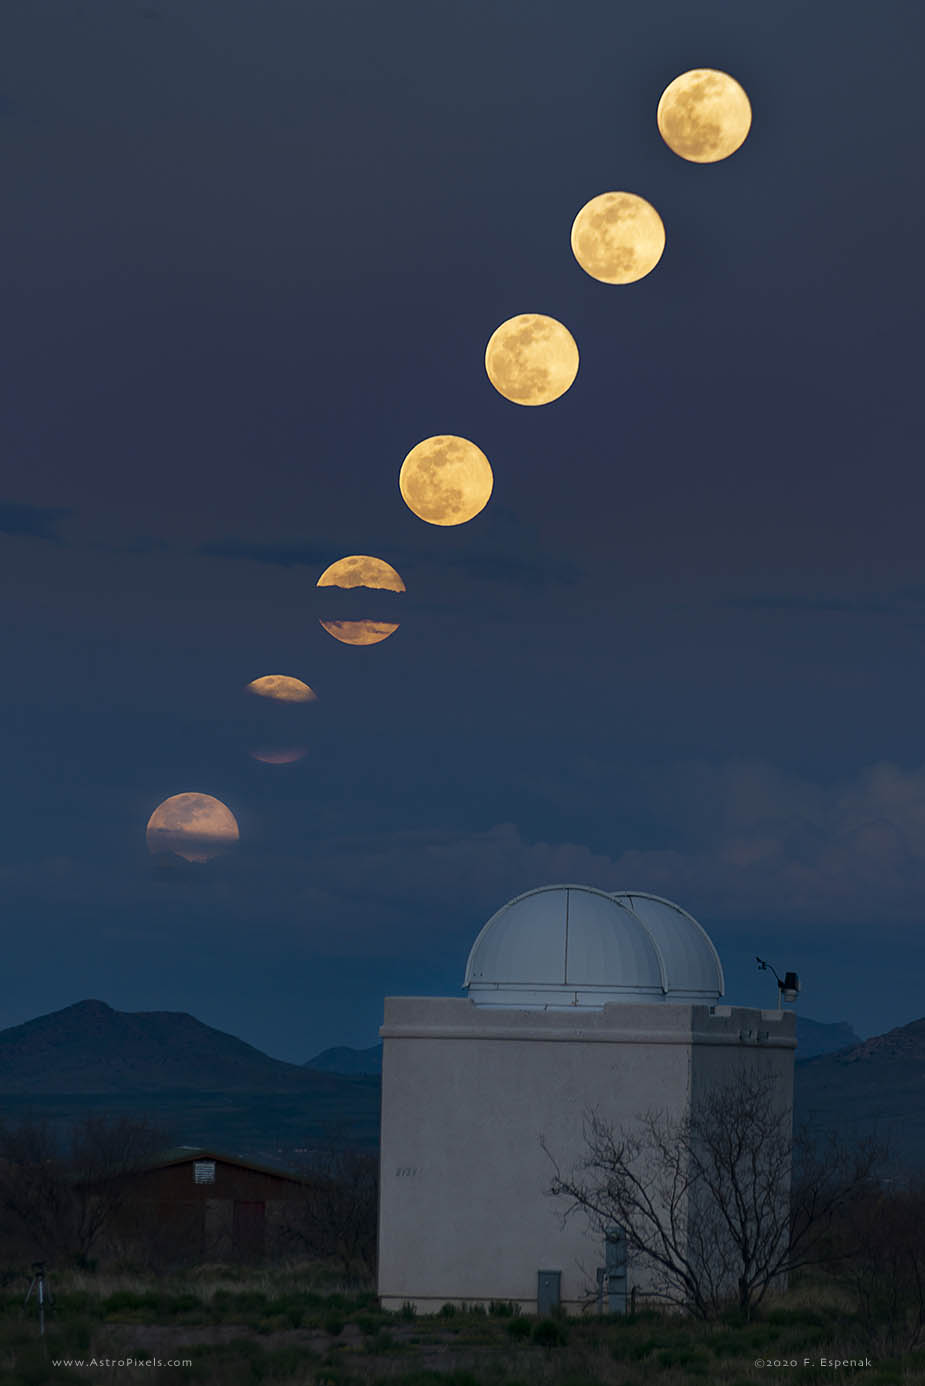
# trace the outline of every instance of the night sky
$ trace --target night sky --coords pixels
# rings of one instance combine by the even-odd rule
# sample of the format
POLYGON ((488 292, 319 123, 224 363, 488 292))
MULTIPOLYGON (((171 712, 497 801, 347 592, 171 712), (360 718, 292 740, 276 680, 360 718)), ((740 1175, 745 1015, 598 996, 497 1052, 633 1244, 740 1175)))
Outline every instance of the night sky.
POLYGON ((726 967, 728 1002, 775 1005, 776 988, 753 955, 801 974, 801 1013, 872 1034, 925 1015, 925 570, 921 426, 923 225, 921 58, 925 11, 905 0, 712 0, 259 0, 7 0, 0 23, 0 344, 0 611, 3 673, 0 865, 3 1027, 93 996, 119 1009, 182 1010, 298 1063, 329 1044, 374 1044, 385 994, 459 995, 468 948, 483 922, 511 896, 550 882, 649 891, 677 900, 709 929, 726 967), (654 117, 661 90, 680 72, 705 65, 732 73, 752 100, 753 130, 737 154, 711 166, 684 162, 663 144, 654 117), (569 228, 581 205, 604 190, 636 191, 660 211, 668 243, 657 269, 634 285, 606 286, 585 275, 570 252, 569 228), (526 409, 501 398, 483 371, 485 343, 502 320, 528 311, 561 319, 582 352, 576 384, 555 404, 526 409), (496 486, 486 510, 457 528, 426 525, 403 504, 396 480, 404 456, 421 439, 448 432, 473 439, 491 460, 496 486), (164 870, 146 850, 145 823, 162 798, 193 789, 224 800, 241 824, 238 853, 200 868, 164 870), (355 552, 383 557, 405 578, 406 595, 319 592, 314 585, 329 562, 355 552), (242 686, 270 672, 303 678, 319 702, 293 710, 259 706, 242 686), (369 649, 338 644, 318 624, 330 614, 400 621, 394 636, 369 649), (297 765, 261 765, 248 750, 277 735, 310 747, 297 765))

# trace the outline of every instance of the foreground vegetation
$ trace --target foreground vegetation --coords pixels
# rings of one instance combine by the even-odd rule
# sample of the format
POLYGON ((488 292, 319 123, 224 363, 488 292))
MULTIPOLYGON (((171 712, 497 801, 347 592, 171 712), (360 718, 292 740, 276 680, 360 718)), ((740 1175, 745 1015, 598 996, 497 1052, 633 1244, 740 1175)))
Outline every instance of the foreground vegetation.
POLYGON ((322 1264, 296 1262, 266 1270, 214 1265, 158 1277, 125 1272, 62 1271, 48 1278, 56 1300, 40 1340, 35 1302, 22 1306, 27 1279, 10 1271, 0 1275, 0 1386, 143 1381, 153 1383, 188 1381, 237 1386, 269 1381, 284 1386, 587 1386, 679 1386, 686 1382, 733 1386, 863 1381, 869 1386, 902 1386, 925 1381, 925 1352, 891 1352, 888 1339, 844 1286, 824 1277, 807 1278, 763 1308, 761 1316, 747 1321, 736 1311, 709 1323, 647 1311, 619 1318, 537 1319, 513 1313, 510 1304, 493 1304, 491 1311, 447 1308, 431 1317, 380 1312, 372 1285, 340 1285, 322 1264), (821 1361, 870 1358, 871 1366, 834 1368, 821 1361), (111 1365, 128 1359, 162 1361, 162 1366, 111 1365), (796 1367, 756 1366, 757 1361, 796 1361, 796 1367), (65 1366, 76 1358, 95 1359, 99 1365, 65 1366), (166 1366, 179 1358, 189 1365, 166 1366))
MULTIPOLYGON (((140 1173, 162 1137, 144 1123, 88 1117, 62 1152, 41 1122, 0 1127, 0 1386, 189 1381, 224 1386, 555 1386, 748 1386, 862 1381, 872 1386, 925 1384, 925 1182, 874 1179, 869 1150, 802 1161, 800 1178, 789 1182, 789 1151, 759 1136, 762 1105, 746 1090, 736 1118, 718 1122, 707 1176, 719 1169, 715 1203, 730 1215, 710 1218, 697 1243, 703 1255, 690 1261, 669 1217, 655 1238, 634 1227, 638 1212, 621 1141, 591 1149, 590 1173, 604 1182, 562 1186, 579 1206, 625 1228, 636 1259, 651 1256, 660 1268, 678 1313, 646 1310, 620 1317, 532 1318, 501 1302, 485 1308, 447 1305, 434 1316, 381 1312, 374 1289, 377 1197, 375 1157, 332 1146, 303 1200, 287 1204, 287 1221, 263 1265, 222 1263, 214 1239, 182 1236, 155 1198, 141 1199, 126 1176, 140 1173), (24 1305, 27 1265, 46 1261, 54 1302, 41 1337, 35 1295, 24 1305), (716 1270, 726 1286, 740 1287, 733 1308, 719 1291, 716 1270), (771 1151, 787 1159, 789 1192, 785 1188, 771 1151), (756 1201, 755 1172, 766 1171, 759 1188, 775 1194, 756 1201), (790 1290, 775 1291, 781 1269, 790 1271, 790 1290), (740 1159, 751 1131, 754 1158, 740 1159), (156 1220, 135 1220, 144 1205, 156 1220)), ((670 1160, 675 1145, 656 1130, 670 1160)))

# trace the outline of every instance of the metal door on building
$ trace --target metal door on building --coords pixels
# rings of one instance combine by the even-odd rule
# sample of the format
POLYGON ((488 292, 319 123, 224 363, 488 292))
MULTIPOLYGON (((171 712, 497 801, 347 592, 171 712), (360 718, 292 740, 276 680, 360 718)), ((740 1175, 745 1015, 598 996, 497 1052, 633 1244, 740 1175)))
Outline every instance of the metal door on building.
POLYGON ((627 1250, 625 1230, 617 1226, 612 1226, 605 1231, 605 1266, 598 1269, 598 1310, 603 1312, 605 1305, 608 1313, 615 1314, 625 1314, 627 1310, 627 1250))
POLYGON ((243 1259, 259 1258, 263 1256, 265 1249, 265 1202, 235 1201, 233 1211, 233 1225, 232 1238, 234 1255, 243 1259))
POLYGON ((561 1296, 561 1272, 557 1270, 540 1270, 537 1274, 537 1310, 538 1316, 548 1314, 559 1308, 561 1296))

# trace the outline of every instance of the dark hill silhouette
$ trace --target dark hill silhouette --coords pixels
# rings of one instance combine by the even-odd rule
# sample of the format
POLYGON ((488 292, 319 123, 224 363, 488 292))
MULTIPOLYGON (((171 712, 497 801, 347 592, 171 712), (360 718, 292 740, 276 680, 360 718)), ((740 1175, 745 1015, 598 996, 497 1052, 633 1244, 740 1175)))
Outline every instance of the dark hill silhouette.
POLYGON ((818 1022, 798 1014, 797 1019, 797 1045, 796 1058, 798 1062, 819 1055, 853 1047, 861 1043, 861 1039, 847 1022, 827 1023, 818 1022))
POLYGON ((925 1017, 854 1045, 848 1049, 803 1060, 797 1064, 795 1078, 796 1116, 816 1127, 836 1129, 848 1139, 871 1134, 889 1142, 892 1149, 891 1168, 897 1171, 925 1169, 925 1017))
POLYGON ((305 1063, 302 1067, 345 1075, 374 1075, 382 1073, 382 1047, 381 1042, 374 1046, 360 1050, 346 1046, 337 1046, 323 1051, 305 1063))
MULTIPOLYGON (((381 1048, 326 1050, 305 1066, 283 1062, 182 1012, 118 1012, 102 1001, 85 1001, 0 1032, 0 1121, 30 1116, 48 1120, 63 1129, 89 1112, 142 1115, 167 1126, 175 1143, 206 1146, 266 1161, 282 1150, 300 1151, 324 1145, 333 1138, 371 1149, 377 1142, 381 1048)), ((818 1128, 833 1128, 849 1139, 874 1132, 892 1143, 892 1170, 925 1169, 925 1018, 861 1042, 845 1024, 825 1025, 800 1018, 795 1084, 795 1116, 818 1128), (831 1052, 802 1057, 815 1045, 825 1044, 831 1052)))
POLYGON ((87 1000, 0 1032, 0 1094, 51 1093, 60 1094, 177 1091, 292 1091, 327 1090, 337 1081, 334 1076, 307 1070, 301 1066, 276 1060, 237 1038, 213 1028, 182 1012, 121 1012, 98 1000, 87 1000))

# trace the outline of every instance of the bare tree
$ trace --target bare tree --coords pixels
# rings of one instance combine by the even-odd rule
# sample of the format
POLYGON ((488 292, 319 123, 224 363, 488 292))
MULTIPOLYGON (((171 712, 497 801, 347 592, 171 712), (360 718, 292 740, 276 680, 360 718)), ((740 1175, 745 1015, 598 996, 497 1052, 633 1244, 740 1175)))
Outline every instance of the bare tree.
POLYGON ((126 1116, 111 1118, 89 1115, 71 1129, 69 1143, 57 1137, 48 1122, 25 1120, 14 1126, 0 1126, 0 1206, 8 1226, 27 1252, 48 1260, 64 1255, 86 1262, 113 1217, 123 1205, 126 1195, 120 1177, 137 1168, 167 1144, 167 1135, 146 1120, 126 1116))
POLYGON ((124 1115, 111 1118, 89 1114, 72 1129, 68 1170, 73 1196, 73 1248, 79 1260, 87 1261, 102 1235, 126 1205, 128 1194, 125 1177, 142 1167, 170 1144, 167 1132, 147 1119, 124 1115))
POLYGON ((925 1178, 921 1177, 904 1188, 895 1179, 884 1180, 880 1187, 855 1202, 847 1211, 836 1232, 840 1246, 839 1275, 850 1284, 857 1297, 859 1318, 887 1355, 913 1350, 925 1342, 925 1178))
POLYGON ((303 1164, 303 1173, 317 1177, 317 1187, 308 1192, 304 1201, 291 1205, 286 1232, 289 1240, 310 1256, 333 1260, 346 1275, 369 1275, 375 1266, 378 1204, 378 1159, 377 1154, 333 1144, 316 1152, 303 1164))
POLYGON ((25 1255, 51 1259, 68 1247, 72 1194, 62 1166, 59 1143, 49 1122, 25 1119, 14 1126, 0 1125, 0 1209, 6 1229, 4 1241, 25 1255))
POLYGON ((771 1287, 782 1284, 788 1273, 821 1257, 821 1236, 832 1218, 860 1189, 869 1187, 872 1169, 883 1153, 871 1143, 850 1150, 831 1137, 823 1157, 805 1129, 791 1139, 792 1109, 782 1106, 774 1077, 754 1068, 705 1093, 682 1118, 649 1110, 629 1128, 617 1130, 597 1109, 585 1115, 585 1155, 574 1170, 565 1175, 545 1145, 556 1171, 549 1193, 571 1200, 564 1217, 582 1209, 602 1233, 615 1224, 624 1230, 628 1252, 648 1284, 647 1293, 704 1319, 713 1317, 732 1301, 748 1316, 771 1287))

